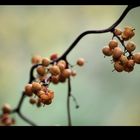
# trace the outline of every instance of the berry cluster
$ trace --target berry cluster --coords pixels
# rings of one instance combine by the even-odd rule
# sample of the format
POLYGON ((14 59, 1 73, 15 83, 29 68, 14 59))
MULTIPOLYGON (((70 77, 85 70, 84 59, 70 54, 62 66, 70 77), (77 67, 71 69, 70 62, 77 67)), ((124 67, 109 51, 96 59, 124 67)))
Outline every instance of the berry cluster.
MULTIPOLYGON (((51 58, 43 58, 40 56, 33 56, 31 60, 31 61, 33 65, 37 65, 36 69, 36 73, 37 75, 34 81, 32 81, 32 83, 26 85, 25 88, 25 94, 30 97, 30 98, 29 102, 32 104, 36 104, 38 108, 39 107, 42 106, 44 103, 44 105, 48 105, 52 103, 52 99, 54 98, 54 91, 50 89, 49 88, 50 83, 56 84, 60 83, 64 83, 70 76, 76 76, 76 71, 71 68, 73 68, 66 60, 60 59, 62 60, 56 60, 58 59, 58 55, 57 54, 53 54, 49 57, 51 58), (32 96, 35 95, 34 97, 32 96)), ((85 62, 86 61, 82 58, 79 58, 76 64, 80 66, 83 66, 85 62)))
POLYGON ((11 110, 12 110, 10 105, 8 104, 4 104, 2 108, 2 112, 3 112, 1 116, 0 117, 0 125, 9 126, 13 125, 14 123, 15 125, 15 119, 10 117, 11 110))
POLYGON ((107 46, 102 49, 103 54, 106 56, 112 56, 112 60, 114 65, 114 70, 112 71, 116 70, 118 72, 123 72, 121 71, 129 72, 133 71, 135 64, 140 64, 140 53, 137 53, 133 54, 133 52, 136 48, 136 47, 135 43, 130 40, 135 34, 134 31, 135 29, 131 27, 127 26, 126 26, 122 32, 119 28, 114 29, 113 33, 113 37, 110 41, 107 46), (116 37, 120 42, 123 47, 124 47, 124 52, 119 46, 119 45, 118 41, 113 38, 116 37))

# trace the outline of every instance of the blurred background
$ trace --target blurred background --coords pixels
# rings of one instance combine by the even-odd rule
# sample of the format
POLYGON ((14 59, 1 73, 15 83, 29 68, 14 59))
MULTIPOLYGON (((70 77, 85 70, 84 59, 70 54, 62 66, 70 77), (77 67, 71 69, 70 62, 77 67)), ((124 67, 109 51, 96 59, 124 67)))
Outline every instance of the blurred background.
MULTIPOLYGON (((113 24, 127 6, 125 5, 118 5, 74 6, 70 6, 0 6, 0 83, 0 107, 5 103, 9 103, 14 108, 17 104, 21 96, 22 91, 29 78, 29 72, 31 65, 31 57, 36 54, 46 57, 55 52, 61 55, 70 45, 79 34, 86 30, 95 29, 101 29, 106 28, 113 24)), ((83 57, 87 62, 83 68, 76 67, 77 74, 76 78, 72 78, 72 93, 77 98, 80 108, 76 110, 72 99, 71 103, 72 124, 75 126, 91 126, 98 125, 96 126, 107 125, 107 126, 114 125, 140 125, 140 88, 139 84, 140 78, 140 66, 136 65, 134 71, 130 73, 122 72, 123 73, 112 72, 113 66, 110 61, 111 58, 104 58, 101 50, 106 45, 107 45, 112 36, 111 32, 103 34, 88 35, 81 40, 69 55, 68 59, 73 65, 79 57, 83 57)), ((22 111, 25 115, 39 125, 46 126, 63 126, 67 125, 66 103, 67 91, 67 84, 60 84, 57 86, 51 85, 51 87, 55 92, 55 97, 52 104, 46 107, 38 108, 29 104, 29 98, 26 98, 23 104, 22 111)), ((136 51, 140 51, 140 17, 139 19, 140 8, 138 7, 130 11, 123 21, 118 27, 122 29, 126 26, 129 25, 135 28, 135 35, 132 39, 137 45, 136 51)), ((28 125, 15 114, 11 115, 16 118, 17 126, 23 125, 24 126, 28 125)))

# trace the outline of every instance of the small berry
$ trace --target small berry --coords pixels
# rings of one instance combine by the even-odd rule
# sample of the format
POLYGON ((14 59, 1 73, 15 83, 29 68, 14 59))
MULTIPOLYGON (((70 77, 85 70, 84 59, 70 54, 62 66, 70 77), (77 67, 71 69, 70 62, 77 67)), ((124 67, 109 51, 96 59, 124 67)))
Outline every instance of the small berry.
POLYGON ((32 104, 36 104, 37 100, 36 102, 36 99, 32 98, 30 98, 29 102, 32 104))
POLYGON ((59 76, 59 82, 63 83, 67 80, 66 79, 61 73, 59 76))
POLYGON ((32 96, 33 94, 32 88, 32 84, 27 84, 25 87, 25 94, 28 96, 32 96))
POLYGON ((135 50, 136 46, 134 43, 135 42, 130 41, 132 42, 128 42, 128 44, 126 46, 126 50, 129 52, 131 52, 135 50))
POLYGON ((54 65, 50 67, 49 70, 52 75, 56 75, 55 76, 60 74, 60 70, 58 66, 56 65, 54 65))
POLYGON ((71 72, 71 76, 75 77, 77 75, 76 71, 72 70, 71 72))
POLYGON ((37 94, 38 98, 39 97, 47 92, 45 91, 44 91, 41 89, 37 94))
POLYGON ((111 56, 112 54, 112 49, 111 49, 108 47, 104 47, 102 50, 103 54, 106 56, 111 56))
POLYGON ((77 65, 82 66, 85 64, 85 60, 83 58, 79 58, 77 61, 77 65))
POLYGON ((41 63, 42 58, 40 57, 42 56, 36 55, 34 56, 33 56, 31 60, 32 64, 37 64, 41 63))
POLYGON ((4 104, 3 108, 2 109, 3 113, 8 113, 8 115, 11 111, 12 110, 10 105, 8 104, 4 104))
POLYGON ((41 90, 41 84, 40 84, 37 82, 33 82, 32 84, 32 88, 33 92, 37 92, 41 90))
POLYGON ((55 98, 54 97, 54 91, 53 91, 49 89, 48 91, 48 95, 50 98, 51 99, 55 98))
POLYGON ((68 78, 71 74, 71 70, 69 69, 65 69, 62 73, 63 77, 68 78))
POLYGON ((38 66, 36 70, 39 75, 44 76, 46 71, 44 70, 46 70, 45 67, 41 66, 38 66))
POLYGON ((119 28, 115 28, 114 33, 117 37, 118 36, 122 34, 122 32, 119 28))
POLYGON ((118 42, 114 39, 110 41, 108 45, 109 45, 110 49, 113 49, 117 47, 118 46, 118 42))
POLYGON ((57 59, 58 58, 58 54, 56 53, 52 54, 51 53, 50 60, 52 60, 52 61, 57 59))
POLYGON ((113 58, 117 58, 116 59, 120 57, 123 53, 120 47, 115 47, 117 48, 114 48, 113 52, 112 56, 113 54, 113 58))
POLYGON ((133 60, 134 58, 135 63, 140 64, 140 53, 137 53, 133 55, 133 60))
POLYGON ((128 60, 127 56, 123 55, 122 54, 119 60, 123 66, 124 65, 128 62, 128 60))
POLYGON ((134 67, 135 63, 135 61, 131 59, 129 61, 128 59, 127 66, 128 67, 134 67))
POLYGON ((58 84, 59 82, 59 76, 52 76, 51 78, 51 82, 54 84, 58 84))
POLYGON ((42 61, 42 65, 47 67, 49 65, 50 61, 48 58, 43 58, 42 61))
POLYGON ((114 67, 117 72, 121 72, 125 69, 124 68, 120 63, 119 61, 118 61, 114 63, 114 67))

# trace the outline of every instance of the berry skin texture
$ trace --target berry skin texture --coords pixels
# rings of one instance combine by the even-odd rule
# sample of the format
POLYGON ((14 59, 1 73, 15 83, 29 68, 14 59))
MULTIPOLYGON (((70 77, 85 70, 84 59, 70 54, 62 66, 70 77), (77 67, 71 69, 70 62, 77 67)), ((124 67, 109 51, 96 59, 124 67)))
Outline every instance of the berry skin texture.
POLYGON ((43 58, 42 61, 42 65, 46 67, 49 65, 50 61, 48 58, 43 58))
POLYGON ((25 94, 28 96, 32 96, 33 94, 32 88, 32 84, 27 84, 25 87, 25 94))
POLYGON ((38 66, 36 70, 37 72, 40 76, 44 76, 46 71, 45 67, 41 66, 38 66))
POLYGON ((114 39, 110 41, 108 45, 109 45, 110 49, 113 49, 117 47, 118 46, 118 42, 114 39))
POLYGON ((56 65, 52 66, 49 68, 49 70, 51 74, 56 76, 60 74, 60 70, 58 66, 56 65))
POLYGON ((128 62, 128 61, 127 57, 125 55, 121 55, 121 56, 119 60, 123 66, 124 65, 128 62))
POLYGON ((134 60, 130 59, 129 61, 128 59, 127 66, 128 67, 134 67, 135 63, 134 60))
POLYGON ((33 92, 37 92, 41 90, 41 85, 37 82, 33 82, 32 84, 32 88, 33 92))
POLYGON ((33 56, 31 60, 32 64, 37 64, 41 63, 42 59, 41 56, 37 55, 36 55, 34 56, 33 56))
POLYGON ((102 49, 102 53, 106 56, 111 56, 112 54, 112 49, 109 48, 109 47, 105 47, 102 49))
POLYGON ((125 69, 124 68, 120 63, 119 61, 118 61, 114 63, 114 68, 117 72, 121 72, 125 69))
POLYGON ((52 61, 57 59, 58 58, 58 54, 56 53, 52 54, 51 53, 50 60, 52 60, 52 61))
POLYGON ((76 71, 72 70, 71 72, 71 76, 75 77, 77 75, 76 71))
POLYGON ((140 53, 137 53, 133 55, 133 60, 134 58, 135 63, 140 64, 140 53))
POLYGON ((8 104, 4 104, 4 107, 3 105, 2 110, 4 114, 7 113, 9 114, 11 111, 12 110, 10 105, 8 104))
POLYGON ((62 73, 62 75, 64 78, 68 78, 71 74, 71 70, 69 69, 65 69, 62 73))
POLYGON ((36 99, 32 98, 30 98, 29 102, 32 104, 36 104, 37 103, 36 99))
POLYGON ((115 28, 114 33, 117 37, 118 36, 122 34, 122 32, 119 28, 115 28))
POLYGON ((128 42, 128 44, 126 46, 126 50, 129 52, 131 52, 135 50, 136 46, 134 43, 135 42, 130 41, 132 42, 128 42))
POLYGON ((79 66, 83 66, 85 64, 85 60, 83 58, 79 58, 77 61, 77 65, 79 66))
POLYGON ((113 58, 117 59, 117 58, 121 57, 121 56, 123 53, 121 49, 122 48, 117 47, 115 48, 114 48, 113 52, 112 56, 113 54, 113 58))
POLYGON ((51 78, 51 82, 54 84, 58 84, 59 82, 59 76, 52 76, 51 78))

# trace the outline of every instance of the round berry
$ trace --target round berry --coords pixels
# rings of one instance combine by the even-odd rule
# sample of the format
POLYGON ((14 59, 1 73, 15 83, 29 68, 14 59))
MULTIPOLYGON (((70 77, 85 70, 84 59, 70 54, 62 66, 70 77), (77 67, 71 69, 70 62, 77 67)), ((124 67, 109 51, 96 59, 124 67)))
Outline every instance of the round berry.
POLYGON ((30 98, 29 102, 32 104, 36 104, 37 103, 36 99, 32 98, 30 98))
POLYGON ((114 63, 114 68, 117 72, 121 72, 125 69, 124 68, 121 64, 120 61, 118 61, 114 63))
POLYGON ((41 66, 38 66, 36 70, 39 75, 44 76, 46 71, 45 67, 41 66))
POLYGON ((48 91, 48 95, 50 98, 51 99, 55 98, 54 97, 54 91, 53 91, 49 89, 48 91))
POLYGON ((31 60, 32 64, 37 64, 41 63, 42 59, 41 56, 37 55, 36 55, 34 56, 33 56, 31 60))
POLYGON ((114 39, 110 41, 108 45, 109 45, 110 49, 113 49, 117 47, 118 46, 118 42, 114 39))
POLYGON ((79 58, 77 61, 77 65, 82 66, 85 64, 85 60, 83 58, 79 58))
POLYGON ((72 70, 71 72, 71 76, 75 77, 77 75, 76 71, 72 70))
POLYGON ((131 52, 135 50, 136 46, 134 43, 135 42, 130 41, 132 42, 128 42, 128 44, 126 46, 126 50, 129 52, 131 52))
POLYGON ((60 74, 60 70, 58 66, 56 65, 54 65, 50 67, 49 70, 52 75, 56 75, 55 76, 60 74))
POLYGON ((59 82, 63 83, 67 80, 66 79, 61 73, 59 76, 59 82))
POLYGON ((124 65, 128 62, 128 60, 127 56, 126 56, 122 54, 119 60, 120 60, 121 64, 124 65))
POLYGON ((32 84, 32 88, 33 92, 37 92, 41 90, 41 84, 40 84, 37 82, 33 82, 32 84))
POLYGON ((48 58, 43 58, 42 61, 42 65, 46 67, 49 65, 50 61, 48 58))
POLYGON ((57 59, 58 58, 58 54, 56 53, 52 54, 51 53, 50 60, 52 60, 52 61, 57 59))
POLYGON ((71 74, 71 70, 69 69, 65 69, 65 71, 64 69, 62 73, 63 77, 68 78, 71 74))
POLYGON ((140 64, 140 53, 137 53, 133 55, 133 60, 136 62, 134 63, 140 64))
POLYGON ((117 58, 116 59, 120 57, 123 53, 120 47, 115 47, 117 48, 114 48, 113 52, 112 56, 113 54, 113 58, 117 58))
POLYGON ((27 84, 25 87, 25 94, 28 96, 32 96, 33 94, 32 88, 32 84, 27 84))
POLYGON ((135 63, 135 61, 131 59, 129 61, 128 59, 127 66, 128 67, 134 67, 135 63))
POLYGON ((103 54, 106 56, 111 56, 112 54, 112 49, 111 49, 108 47, 104 47, 102 50, 103 54))
POLYGON ((59 82, 59 76, 51 76, 51 82, 54 84, 58 84, 59 82))
POLYGON ((122 34, 122 32, 119 28, 115 28, 114 33, 117 37, 118 36, 122 34))
POLYGON ((9 114, 11 111, 12 110, 10 105, 8 104, 4 104, 4 107, 3 105, 2 110, 4 114, 7 113, 9 114))
POLYGON ((41 89, 37 94, 38 98, 39 97, 47 92, 45 91, 44 91, 41 89))

